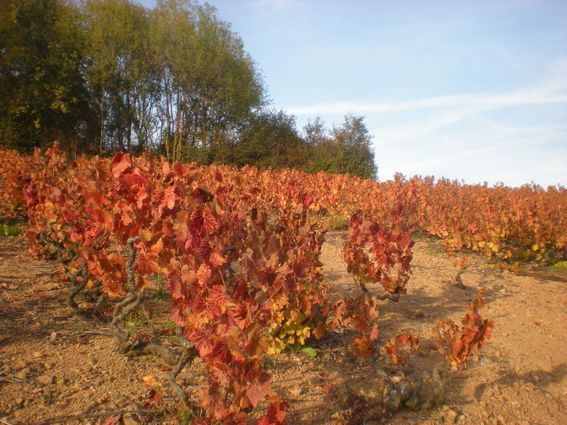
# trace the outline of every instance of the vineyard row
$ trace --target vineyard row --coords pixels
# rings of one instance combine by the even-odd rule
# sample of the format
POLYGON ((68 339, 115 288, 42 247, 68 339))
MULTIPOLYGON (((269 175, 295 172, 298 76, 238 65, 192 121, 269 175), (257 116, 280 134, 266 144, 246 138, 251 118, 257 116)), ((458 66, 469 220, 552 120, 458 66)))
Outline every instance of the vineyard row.
MULTIPOLYGON (((341 328, 353 330, 352 354, 369 360, 377 351, 379 302, 394 302, 405 293, 411 273, 413 234, 417 229, 443 239, 451 255, 462 249, 477 251, 499 260, 548 262, 566 259, 566 229, 567 193, 564 188, 466 186, 444 180, 398 178, 386 184, 347 176, 321 173, 311 175, 292 170, 281 171, 174 163, 157 157, 117 154, 114 158, 80 157, 71 162, 56 146, 27 157, 11 151, 1 151, 0 198, 2 202, 0 214, 6 220, 26 219, 25 235, 35 256, 60 261, 64 278, 69 282, 69 304, 77 310, 76 296, 85 290, 97 292, 100 302, 112 306, 109 321, 120 352, 137 350, 160 355, 173 364, 169 383, 182 402, 196 415, 195 423, 246 423, 252 416, 261 424, 283 424, 288 406, 271 388, 271 376, 261 368, 262 356, 277 354, 289 345, 304 345, 309 338, 320 338, 341 328), (173 352, 152 339, 140 340, 123 325, 128 315, 137 310, 161 279, 171 296, 170 316, 183 338, 173 352), (324 282, 320 260, 321 249, 328 228, 348 226, 343 249, 344 261, 362 291, 358 297, 329 301, 329 282, 324 282), (194 406, 176 378, 192 356, 203 359, 207 381, 199 406, 194 406), (384 289, 383 295, 370 293, 365 284, 378 281, 384 289)), ((478 314, 483 300, 477 299, 470 304, 460 326, 447 319, 436 324, 440 351, 457 370, 466 366, 468 356, 479 349, 489 337, 493 323, 478 314)), ((393 364, 405 362, 403 352, 419 350, 418 336, 401 334, 385 346, 393 364)))

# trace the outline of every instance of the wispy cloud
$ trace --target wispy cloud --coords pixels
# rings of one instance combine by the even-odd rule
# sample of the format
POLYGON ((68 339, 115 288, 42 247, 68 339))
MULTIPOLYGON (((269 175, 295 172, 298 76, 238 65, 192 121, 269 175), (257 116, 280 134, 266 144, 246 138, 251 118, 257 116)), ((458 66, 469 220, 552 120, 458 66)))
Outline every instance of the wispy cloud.
POLYGON ((387 113, 426 109, 434 109, 463 108, 478 110, 493 110, 507 107, 554 103, 567 103, 567 73, 564 77, 546 81, 538 87, 497 93, 463 94, 394 102, 335 102, 305 106, 294 106, 287 108, 290 113, 298 115, 334 114, 361 113, 387 113))
POLYGON ((291 106, 286 109, 291 113, 297 115, 340 115, 350 113, 389 113, 428 109, 455 109, 475 111, 493 110, 508 107, 560 103, 567 103, 567 58, 555 62, 548 73, 541 82, 532 86, 505 92, 495 93, 469 93, 390 102, 386 101, 367 102, 341 101, 311 105, 297 106, 291 106))
POLYGON ((291 8, 298 5, 303 1, 300 0, 253 0, 252 3, 253 6, 259 9, 274 13, 275 12, 280 12, 291 8))
POLYGON ((544 184, 567 184, 567 124, 556 118, 545 119, 545 111, 554 111, 556 117, 566 111, 567 97, 567 61, 558 61, 538 83, 505 92, 460 94, 394 102, 335 102, 287 109, 301 118, 320 114, 324 119, 331 120, 347 113, 357 113, 365 115, 368 128, 373 137, 380 178, 388 180, 396 171, 408 175, 434 175, 462 179, 468 182, 480 182, 486 180, 492 183, 503 181, 507 184, 518 185, 532 181, 544 184), (522 116, 530 118, 523 122, 522 116), (495 112, 502 110, 504 115, 495 112), (501 116, 512 117, 507 120, 501 116))
POLYGON ((467 126, 456 131, 445 130, 428 134, 420 144, 412 140, 395 144, 381 142, 386 138, 382 132, 375 144, 380 179, 389 179, 396 172, 402 172, 407 175, 432 175, 464 180, 470 183, 487 181, 491 183, 502 182, 511 185, 519 185, 534 181, 542 185, 567 184, 567 150, 561 147, 567 139, 567 125, 559 126, 550 126, 540 125, 516 127, 499 124, 483 118, 472 120, 467 126))

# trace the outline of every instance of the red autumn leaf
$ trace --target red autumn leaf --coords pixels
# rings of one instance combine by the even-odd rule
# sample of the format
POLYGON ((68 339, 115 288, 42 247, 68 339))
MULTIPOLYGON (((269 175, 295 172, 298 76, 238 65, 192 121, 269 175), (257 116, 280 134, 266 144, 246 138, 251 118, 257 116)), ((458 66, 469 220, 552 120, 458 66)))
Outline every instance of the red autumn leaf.
POLYGON ((188 211, 184 210, 178 212, 176 218, 174 227, 175 231, 176 243, 178 247, 183 247, 188 239, 189 233, 189 228, 187 224, 188 219, 189 215, 188 211))
POLYGON ((153 388, 148 392, 146 396, 146 401, 142 404, 146 408, 151 408, 163 404, 163 391, 153 388))
POLYGON ((271 385, 270 387, 271 378, 269 374, 265 373, 261 373, 259 377, 255 380, 249 384, 246 390, 246 395, 253 407, 256 407, 258 403, 266 397, 271 391, 271 385))
POLYGON ((369 334, 369 339, 372 341, 376 341, 378 337, 379 332, 378 329, 378 325, 376 324, 374 324, 369 334))
POLYGON ((216 267, 217 267, 221 266, 225 264, 227 260, 219 253, 217 251, 213 251, 210 256, 209 260, 212 265, 216 267))
POLYGON ((118 414, 120 415, 111 416, 105 419, 104 425, 118 425, 120 424, 122 419, 122 415, 118 414))
POLYGON ((224 285, 214 285, 211 289, 208 296, 206 300, 207 307, 213 314, 218 316, 226 311, 227 303, 227 298, 225 293, 225 289, 224 285))
POLYGON ((191 213, 190 222, 190 226, 193 231, 196 232, 200 231, 203 225, 203 214, 201 210, 202 209, 196 209, 191 213))
POLYGON ((476 353, 490 337, 493 322, 482 318, 478 313, 478 309, 484 305, 482 298, 478 298, 469 304, 468 309, 462 320, 463 326, 459 327, 449 319, 437 322, 437 338, 440 352, 442 352, 450 363, 460 369, 466 368, 468 358, 472 353, 476 353))
POLYGON ((210 254, 211 250, 211 248, 207 239, 203 238, 198 241, 198 245, 196 248, 196 250, 198 254, 202 258, 208 258, 210 254))
POLYGON ((398 348, 395 340, 391 338, 385 346, 386 351, 390 357, 390 359, 395 366, 401 362, 401 357, 400 357, 398 348))
POLYGON ((236 306, 234 313, 234 320, 239 329, 242 330, 251 323, 251 319, 247 305, 239 302, 236 306))
POLYGON ((286 413, 290 406, 285 402, 279 399, 274 399, 276 400, 271 401, 265 416, 264 416, 258 420, 258 425, 283 425, 285 422, 286 413))
POLYGON ((203 223, 205 230, 209 235, 213 233, 218 229, 219 225, 217 220, 214 216, 211 210, 207 207, 205 207, 202 213, 203 223))
POLYGON ((198 268, 197 275, 198 284, 202 287, 208 284, 211 277, 211 270, 207 265, 203 264, 198 268))
POLYGON ((264 353, 269 346, 272 340, 268 335, 256 330, 249 335, 248 342, 246 346, 246 350, 247 354, 253 357, 258 357, 264 353))
POLYGON ((183 300, 186 296, 188 287, 182 283, 179 279, 174 279, 170 277, 168 286, 172 297, 175 300, 183 300))
POLYGON ((163 201, 162 199, 162 204, 166 205, 169 210, 170 208, 170 210, 174 208, 176 199, 175 188, 174 186, 169 186, 165 191, 163 201))
POLYGON ((162 164, 162 174, 166 175, 170 173, 171 169, 169 162, 165 161, 163 161, 162 164))
POLYGON ((332 384, 330 384, 326 383, 328 384, 323 384, 321 387, 322 392, 325 394, 329 394, 334 391, 336 390, 336 386, 332 384))
POLYGON ((181 279, 183 283, 186 287, 191 288, 192 286, 198 282, 199 277, 197 273, 196 272, 185 265, 181 267, 181 279))
POLYGON ((112 161, 111 167, 113 175, 116 178, 120 177, 120 175, 132 165, 130 157, 128 154, 121 153, 117 153, 112 161))

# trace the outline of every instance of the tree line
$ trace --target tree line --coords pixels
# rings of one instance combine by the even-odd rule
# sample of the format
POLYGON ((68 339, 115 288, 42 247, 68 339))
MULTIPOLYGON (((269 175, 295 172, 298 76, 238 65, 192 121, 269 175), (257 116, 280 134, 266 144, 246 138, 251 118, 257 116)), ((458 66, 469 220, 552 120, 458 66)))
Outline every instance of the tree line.
POLYGON ((318 117, 299 131, 294 116, 270 108, 262 79, 256 64, 244 48, 241 38, 231 30, 230 24, 219 19, 213 6, 185 0, 159 0, 153 9, 128 0, 0 0, 0 144, 26 152, 58 141, 72 154, 82 153, 106 155, 120 150, 138 153, 149 151, 165 155, 169 160, 196 161, 206 164, 217 162, 278 168, 289 167, 312 171, 322 170, 376 178, 376 173, 370 135, 361 116, 348 115, 340 126, 328 129, 318 117))

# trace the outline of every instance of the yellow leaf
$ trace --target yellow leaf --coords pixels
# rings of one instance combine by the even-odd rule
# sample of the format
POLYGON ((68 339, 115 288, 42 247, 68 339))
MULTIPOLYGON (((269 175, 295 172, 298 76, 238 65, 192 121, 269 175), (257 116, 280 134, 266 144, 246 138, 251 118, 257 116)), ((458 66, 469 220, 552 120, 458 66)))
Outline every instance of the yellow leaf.
POLYGON ((147 375, 142 378, 145 384, 150 387, 158 389, 159 388, 161 388, 161 385, 154 376, 150 375, 147 375))
POLYGON ((145 242, 149 242, 152 238, 153 236, 152 232, 151 232, 147 230, 141 230, 139 234, 140 239, 145 242))

